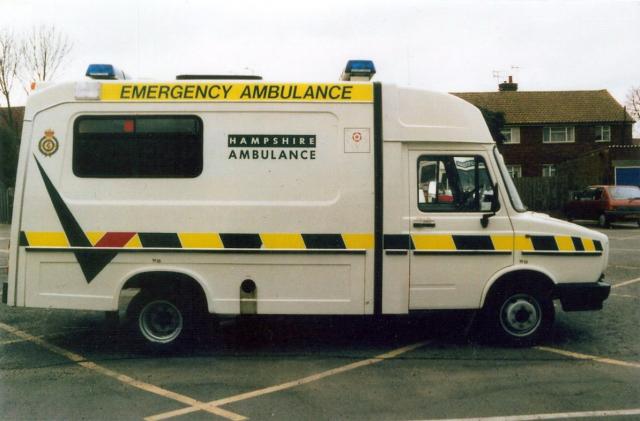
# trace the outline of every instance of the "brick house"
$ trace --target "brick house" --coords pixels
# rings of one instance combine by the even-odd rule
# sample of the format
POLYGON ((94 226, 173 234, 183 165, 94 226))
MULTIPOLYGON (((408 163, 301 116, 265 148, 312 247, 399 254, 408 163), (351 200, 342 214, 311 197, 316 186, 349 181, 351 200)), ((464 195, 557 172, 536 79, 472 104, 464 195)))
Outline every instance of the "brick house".
POLYGON ((518 91, 518 86, 509 78, 508 82, 500 83, 498 92, 470 92, 453 94, 481 108, 502 113, 505 119, 504 142, 499 147, 513 177, 543 177, 556 175, 560 165, 578 159, 581 165, 591 166, 602 174, 598 182, 604 184, 613 184, 618 180, 620 184, 640 184, 640 145, 634 145, 632 138, 632 126, 634 121, 625 110, 611 95, 607 90, 579 91, 518 91))

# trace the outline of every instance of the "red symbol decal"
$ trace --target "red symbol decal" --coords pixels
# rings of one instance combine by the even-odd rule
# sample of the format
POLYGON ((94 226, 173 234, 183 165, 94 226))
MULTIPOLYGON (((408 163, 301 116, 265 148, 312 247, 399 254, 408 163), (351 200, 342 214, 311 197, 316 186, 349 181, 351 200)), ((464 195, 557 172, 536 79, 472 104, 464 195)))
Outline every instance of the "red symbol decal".
POLYGON ((359 132, 354 132, 352 135, 352 140, 357 143, 361 141, 362 137, 361 133, 359 132))

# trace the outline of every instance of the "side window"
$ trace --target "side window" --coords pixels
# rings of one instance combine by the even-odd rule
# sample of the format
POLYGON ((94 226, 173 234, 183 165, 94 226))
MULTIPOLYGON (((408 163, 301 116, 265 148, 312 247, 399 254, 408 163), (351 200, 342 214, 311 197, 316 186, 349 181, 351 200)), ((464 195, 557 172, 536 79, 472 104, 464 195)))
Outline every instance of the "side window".
POLYGON ((594 201, 595 200, 602 200, 603 198, 603 189, 601 188, 597 188, 595 191, 594 201))
POLYGON ((581 200, 594 200, 595 196, 595 190, 593 189, 586 189, 581 195, 581 200))
POLYGON ((425 212, 478 212, 490 210, 493 193, 492 184, 484 159, 478 156, 431 156, 423 155, 418 158, 418 210, 425 212))
POLYGON ((203 127, 201 119, 196 116, 135 116, 117 115, 115 116, 81 116, 74 121, 73 158, 73 171, 76 176, 84 178, 195 178, 203 171, 203 127))

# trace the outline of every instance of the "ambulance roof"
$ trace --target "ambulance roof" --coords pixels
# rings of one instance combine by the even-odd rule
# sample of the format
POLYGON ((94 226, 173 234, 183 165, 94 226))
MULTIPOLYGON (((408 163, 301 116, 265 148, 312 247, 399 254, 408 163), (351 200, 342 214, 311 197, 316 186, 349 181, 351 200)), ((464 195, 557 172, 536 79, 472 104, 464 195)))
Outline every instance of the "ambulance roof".
MULTIPOLYGON (((88 80, 77 82, 68 82, 43 86, 30 95, 25 110, 25 120, 32 120, 36 113, 58 104, 105 101, 150 102, 163 102, 167 104, 188 101, 196 103, 211 102, 328 103, 369 103, 373 101, 373 84, 368 82, 306 83, 285 83, 245 81, 168 81, 164 82, 148 81, 105 81, 88 80)), ((473 105, 453 95, 382 83, 383 137, 385 141, 424 141, 494 143, 480 111, 473 105)))

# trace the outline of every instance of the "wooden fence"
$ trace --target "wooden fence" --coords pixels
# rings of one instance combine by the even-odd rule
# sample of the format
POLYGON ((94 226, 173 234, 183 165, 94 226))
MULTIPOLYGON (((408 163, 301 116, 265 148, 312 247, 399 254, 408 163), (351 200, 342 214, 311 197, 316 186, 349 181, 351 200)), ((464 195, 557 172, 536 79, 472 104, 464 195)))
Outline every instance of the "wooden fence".
POLYGON ((573 193, 577 191, 581 191, 589 185, 600 184, 600 179, 598 174, 581 173, 573 172, 564 176, 560 175, 552 177, 526 177, 513 179, 524 205, 530 210, 546 212, 554 212, 561 211, 566 203, 570 200, 573 193))
POLYGON ((14 189, 5 187, 0 181, 0 223, 5 224, 11 223, 12 207, 13 201, 13 197, 14 189))

